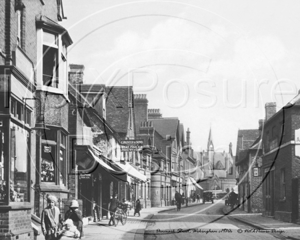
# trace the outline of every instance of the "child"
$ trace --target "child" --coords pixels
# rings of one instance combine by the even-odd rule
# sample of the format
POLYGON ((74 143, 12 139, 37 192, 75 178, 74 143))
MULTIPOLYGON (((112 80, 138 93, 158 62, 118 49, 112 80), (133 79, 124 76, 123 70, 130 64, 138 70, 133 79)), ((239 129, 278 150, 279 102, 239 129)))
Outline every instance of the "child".
POLYGON ((63 229, 61 230, 60 235, 61 237, 65 236, 66 237, 74 238, 78 238, 80 237, 80 233, 75 225, 74 225, 72 220, 71 219, 67 219, 64 223, 63 229))

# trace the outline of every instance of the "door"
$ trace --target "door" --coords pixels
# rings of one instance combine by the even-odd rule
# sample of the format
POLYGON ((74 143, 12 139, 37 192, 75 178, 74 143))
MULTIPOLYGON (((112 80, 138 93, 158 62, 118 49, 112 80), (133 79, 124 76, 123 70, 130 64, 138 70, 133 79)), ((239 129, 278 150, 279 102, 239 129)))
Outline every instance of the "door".
POLYGON ((265 186, 265 203, 266 215, 270 216, 274 216, 274 169, 269 172, 268 171, 270 170, 266 169, 265 170, 265 175, 267 175, 264 186, 265 186))
POLYGON ((299 193, 299 187, 298 179, 293 179, 292 182, 292 214, 292 222, 296 223, 298 219, 299 215, 299 193))

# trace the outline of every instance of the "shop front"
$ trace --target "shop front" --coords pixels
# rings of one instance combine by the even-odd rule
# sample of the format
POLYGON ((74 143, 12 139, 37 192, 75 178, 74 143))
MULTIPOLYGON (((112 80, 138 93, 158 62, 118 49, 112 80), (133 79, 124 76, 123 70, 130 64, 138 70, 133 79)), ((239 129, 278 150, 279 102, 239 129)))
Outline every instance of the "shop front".
POLYGON ((78 199, 82 199, 83 205, 82 209, 83 211, 83 215, 87 217, 90 216, 94 216, 96 210, 97 218, 101 220, 104 216, 108 217, 108 205, 112 196, 121 192, 121 183, 126 183, 127 179, 126 174, 120 174, 120 169, 117 169, 113 164, 103 157, 97 153, 91 148, 87 146, 76 146, 76 163, 78 166, 78 199))

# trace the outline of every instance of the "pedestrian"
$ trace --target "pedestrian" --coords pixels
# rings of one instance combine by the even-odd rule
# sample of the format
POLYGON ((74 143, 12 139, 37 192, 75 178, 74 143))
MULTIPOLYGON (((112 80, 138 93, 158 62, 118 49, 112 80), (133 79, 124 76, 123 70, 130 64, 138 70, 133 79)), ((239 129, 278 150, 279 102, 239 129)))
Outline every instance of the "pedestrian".
POLYGON ((111 226, 111 222, 112 222, 114 226, 115 224, 115 213, 117 209, 118 203, 117 194, 115 194, 111 199, 109 205, 108 204, 108 209, 110 213, 110 219, 108 225, 111 226))
POLYGON ((63 229, 60 231, 59 235, 59 239, 62 240, 64 239, 62 237, 74 238, 78 238, 80 237, 80 233, 77 228, 74 224, 72 220, 71 219, 67 219, 64 223, 63 225, 63 229))
POLYGON ((200 195, 198 193, 196 197, 197 199, 197 203, 200 202, 200 195))
POLYGON ((228 200, 229 204, 231 207, 232 210, 234 207, 237 203, 237 194, 235 193, 233 187, 232 190, 230 194, 229 195, 228 200))
POLYGON ((48 195, 47 198, 47 207, 42 211, 41 220, 41 224, 42 232, 45 237, 45 240, 55 240, 57 239, 59 230, 61 225, 60 224, 60 212, 59 208, 56 207, 55 204, 57 202, 57 198, 53 195, 48 195))
POLYGON ((177 211, 180 211, 181 207, 182 196, 181 195, 177 190, 175 194, 175 199, 177 207, 177 211))
POLYGON ((93 216, 94 218, 93 222, 101 221, 100 220, 99 208, 95 201, 94 200, 93 203, 93 216))
POLYGON ((140 216, 141 204, 139 199, 137 199, 136 202, 135 206, 134 215, 135 217, 135 214, 139 214, 139 218, 140 216))
POLYGON ((65 215, 65 222, 67 219, 71 219, 72 220, 74 224, 77 228, 80 233, 80 238, 82 238, 84 237, 83 228, 83 219, 81 211, 79 209, 79 205, 77 200, 72 200, 68 210, 65 215))

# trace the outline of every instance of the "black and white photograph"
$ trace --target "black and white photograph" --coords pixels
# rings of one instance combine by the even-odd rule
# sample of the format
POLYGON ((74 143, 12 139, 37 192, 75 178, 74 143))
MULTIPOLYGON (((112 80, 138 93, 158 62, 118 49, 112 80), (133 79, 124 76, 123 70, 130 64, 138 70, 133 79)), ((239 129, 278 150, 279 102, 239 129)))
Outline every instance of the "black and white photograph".
POLYGON ((237 239, 300 239, 300 1, 294 0, 98 0, 0 0, 0 240, 137 240, 192 239, 224 240, 237 239))

